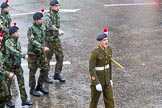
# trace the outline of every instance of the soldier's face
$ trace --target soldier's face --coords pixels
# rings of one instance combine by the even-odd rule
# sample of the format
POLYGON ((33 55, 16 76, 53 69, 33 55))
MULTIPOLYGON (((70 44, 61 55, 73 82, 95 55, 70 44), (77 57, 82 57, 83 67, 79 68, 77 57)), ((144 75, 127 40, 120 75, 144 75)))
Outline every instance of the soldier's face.
POLYGON ((9 7, 5 8, 4 9, 5 12, 9 12, 10 7, 9 9, 9 7))
POLYGON ((17 31, 11 35, 14 37, 17 37, 18 39, 19 35, 19 31, 17 31))
POLYGON ((59 5, 55 5, 50 8, 55 11, 59 11, 59 5))
POLYGON ((102 39, 99 43, 103 48, 107 48, 108 46, 108 38, 103 38, 105 39, 102 39))
POLYGON ((35 21, 37 25, 41 25, 43 22, 43 18, 36 20, 35 21))

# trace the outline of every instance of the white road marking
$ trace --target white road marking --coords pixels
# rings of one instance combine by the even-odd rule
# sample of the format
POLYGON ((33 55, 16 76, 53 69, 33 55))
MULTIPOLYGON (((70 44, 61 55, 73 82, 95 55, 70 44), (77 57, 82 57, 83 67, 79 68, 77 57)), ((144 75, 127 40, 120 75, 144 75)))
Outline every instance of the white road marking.
POLYGON ((79 11, 81 9, 60 9, 59 12, 66 12, 69 13, 67 12, 72 13, 79 11))
POLYGON ((133 6, 146 5, 156 5, 158 3, 131 3, 129 4, 105 4, 104 6, 110 7, 123 6, 133 6))
MULTIPOLYGON (((69 61, 65 61, 64 60, 63 65, 70 65, 72 63, 69 61)), ((28 66, 28 63, 26 61, 25 63, 21 63, 21 66, 28 66)), ((57 63, 55 62, 50 62, 50 65, 55 65, 57 63)))
MULTIPOLYGON (((59 12, 70 13, 74 13, 80 10, 81 9, 60 9, 59 12)), ((16 14, 12 14, 11 17, 22 16, 27 15, 31 15, 35 13, 36 12, 30 12, 26 13, 22 13, 16 14)), ((48 12, 50 10, 45 10, 45 12, 48 12)))

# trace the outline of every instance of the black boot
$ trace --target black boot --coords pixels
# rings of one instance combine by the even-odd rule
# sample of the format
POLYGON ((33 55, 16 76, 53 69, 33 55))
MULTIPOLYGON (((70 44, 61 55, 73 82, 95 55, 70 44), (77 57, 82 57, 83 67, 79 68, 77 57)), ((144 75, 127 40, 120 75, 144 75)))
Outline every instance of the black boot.
POLYGON ((42 93, 47 94, 50 92, 40 84, 38 84, 36 88, 37 91, 41 91, 42 93))
POLYGON ((45 78, 45 82, 51 84, 53 83, 53 80, 48 77, 48 74, 45 78))
POLYGON ((63 83, 65 82, 65 78, 64 80, 60 75, 61 74, 55 74, 54 76, 54 80, 58 80, 63 83))
POLYGON ((29 106, 32 105, 32 102, 28 100, 22 100, 22 106, 27 105, 29 106))
POLYGON ((7 103, 7 106, 13 108, 15 108, 15 103, 13 103, 10 99, 7 103))
POLYGON ((40 97, 42 95, 37 91, 36 90, 36 89, 32 87, 30 90, 30 94, 37 97, 40 97))

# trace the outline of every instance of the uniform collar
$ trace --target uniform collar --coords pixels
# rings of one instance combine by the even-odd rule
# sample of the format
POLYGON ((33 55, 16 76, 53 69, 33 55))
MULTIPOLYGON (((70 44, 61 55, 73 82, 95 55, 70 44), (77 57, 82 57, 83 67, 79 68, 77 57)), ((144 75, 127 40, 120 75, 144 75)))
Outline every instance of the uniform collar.
POLYGON ((99 46, 98 46, 100 49, 104 51, 106 49, 104 48, 99 44, 99 46))
POLYGON ((108 48, 103 48, 99 43, 98 47, 99 49, 105 52, 107 52, 108 48))
POLYGON ((14 41, 15 42, 17 42, 18 38, 19 37, 10 36, 10 39, 14 41))
POLYGON ((2 9, 1 12, 2 15, 6 15, 10 13, 6 12, 2 9))
POLYGON ((35 24, 37 23, 33 23, 33 26, 35 26, 39 28, 42 28, 42 24, 40 25, 35 24))
POLYGON ((59 11, 51 10, 52 15, 53 14, 57 14, 58 12, 59 11))

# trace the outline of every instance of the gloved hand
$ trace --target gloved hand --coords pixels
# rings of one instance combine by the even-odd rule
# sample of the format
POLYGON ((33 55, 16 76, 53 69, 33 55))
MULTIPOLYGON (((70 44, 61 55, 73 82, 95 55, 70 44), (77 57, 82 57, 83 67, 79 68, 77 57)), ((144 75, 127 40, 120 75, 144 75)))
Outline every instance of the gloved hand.
POLYGON ((101 84, 97 84, 96 87, 97 92, 98 91, 102 91, 102 87, 101 84))
POLYGON ((113 86, 113 81, 111 79, 110 82, 111 86, 113 86))

